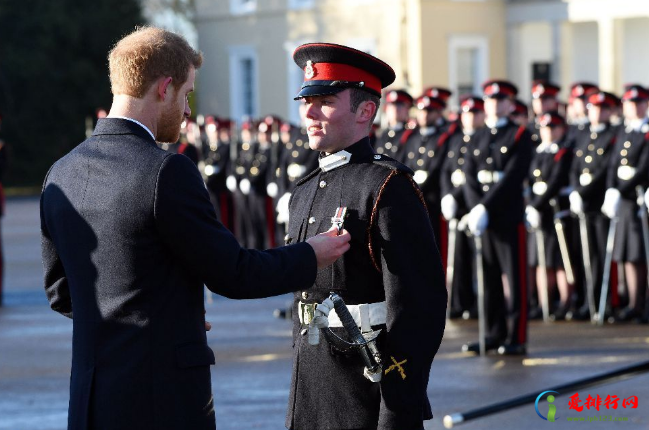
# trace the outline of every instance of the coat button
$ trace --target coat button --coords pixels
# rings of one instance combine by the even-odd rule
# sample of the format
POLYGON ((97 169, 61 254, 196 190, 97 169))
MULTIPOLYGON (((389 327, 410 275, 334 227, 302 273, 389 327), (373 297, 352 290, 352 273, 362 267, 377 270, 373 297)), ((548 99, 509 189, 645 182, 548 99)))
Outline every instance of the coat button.
POLYGON ((326 181, 322 180, 321 182, 320 180, 319 187, 321 188, 325 188, 327 185, 326 181))
POLYGON ((302 299, 306 300, 307 298, 308 300, 309 295, 305 290, 301 295, 302 299))
POLYGON ((314 224, 316 220, 315 217, 311 217, 308 219, 308 223, 310 224, 314 224))

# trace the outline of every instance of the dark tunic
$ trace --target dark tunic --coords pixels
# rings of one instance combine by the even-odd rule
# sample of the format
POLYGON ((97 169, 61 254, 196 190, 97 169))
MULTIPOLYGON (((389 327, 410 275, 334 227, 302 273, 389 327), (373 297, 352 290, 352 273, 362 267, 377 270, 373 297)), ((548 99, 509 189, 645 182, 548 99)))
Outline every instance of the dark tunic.
POLYGON ((617 226, 613 259, 617 261, 626 261, 645 264, 645 252, 643 242, 643 235, 637 200, 638 187, 645 191, 649 183, 649 147, 647 143, 649 138, 649 124, 645 123, 637 132, 630 128, 621 127, 617 136, 615 146, 612 151, 607 177, 606 188, 615 188, 622 194, 618 211, 619 222, 617 226))
MULTIPOLYGON (((536 152, 531 163, 528 180, 531 188, 531 192, 529 204, 541 214, 541 228, 544 237, 545 257, 546 265, 551 268, 563 267, 556 230, 554 224, 555 208, 551 205, 551 201, 558 206, 562 189, 568 185, 568 177, 572 156, 571 150, 565 147, 565 141, 558 144, 553 144, 548 151, 536 152)), ((538 249, 536 239, 536 233, 532 232, 528 237, 528 262, 530 266, 538 266, 538 249)))
MULTIPOLYGON (((396 429, 423 429, 423 421, 433 417, 426 393, 431 363, 441 341, 445 324, 446 291, 443 272, 429 219, 418 189, 411 179, 411 170, 387 157, 374 154, 367 137, 345 149, 351 154, 350 163, 326 172, 319 168, 300 182, 293 193, 290 208, 291 213, 287 241, 291 243, 301 242, 330 228, 332 218, 338 206, 346 206, 349 212, 344 226, 351 234, 351 249, 331 267, 319 271, 313 288, 295 295, 294 314, 294 353, 293 372, 286 425, 289 429, 340 429, 363 428, 396 429), (407 377, 403 379, 397 370, 384 374, 381 383, 372 383, 363 376, 363 365, 359 355, 347 355, 334 351, 323 337, 318 346, 309 345, 306 335, 301 334, 297 308, 298 302, 321 303, 333 290, 349 305, 387 301, 387 324, 373 327, 383 330, 378 340, 385 371, 395 360, 402 363, 407 377)), ((338 334, 346 338, 343 328, 332 328, 338 334)))

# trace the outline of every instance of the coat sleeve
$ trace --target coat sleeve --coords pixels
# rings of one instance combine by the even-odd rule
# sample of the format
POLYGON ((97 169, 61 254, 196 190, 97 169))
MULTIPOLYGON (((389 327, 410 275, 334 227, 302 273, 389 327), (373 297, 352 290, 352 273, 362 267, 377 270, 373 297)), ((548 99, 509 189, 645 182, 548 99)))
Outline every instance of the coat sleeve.
POLYGON ((188 158, 177 155, 168 155, 160 169, 155 193, 154 210, 155 222, 163 241, 184 265, 189 273, 198 278, 212 291, 223 296, 236 299, 267 297, 308 288, 314 283, 317 269, 317 261, 312 247, 305 243, 264 251, 242 249, 231 233, 218 221, 204 184, 198 170, 188 158))
MULTIPOLYGON (((73 313, 72 304, 67 277, 60 257, 55 247, 47 227, 44 214, 44 209, 43 192, 40 199, 41 240, 42 261, 44 268, 44 284, 46 295, 52 309, 57 312, 69 318, 73 318, 73 313)), ((46 184, 49 171, 45 181, 46 184)))
POLYGON ((443 337, 447 297, 441 260, 435 242, 432 228, 424 205, 414 185, 406 175, 400 174, 392 177, 379 195, 377 224, 381 251, 381 267, 387 305, 386 342, 383 349, 384 373, 381 382, 381 400, 378 429, 386 430, 422 428, 423 417, 429 409, 426 391, 431 365, 443 337), (398 363, 404 369, 402 374, 394 363, 398 363))

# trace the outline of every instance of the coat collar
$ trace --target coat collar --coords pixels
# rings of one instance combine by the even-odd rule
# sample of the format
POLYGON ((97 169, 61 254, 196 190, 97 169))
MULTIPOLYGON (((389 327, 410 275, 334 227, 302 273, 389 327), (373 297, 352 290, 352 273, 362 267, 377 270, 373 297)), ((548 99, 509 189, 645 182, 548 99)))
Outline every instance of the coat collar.
POLYGON ((324 153, 320 153, 319 166, 324 171, 329 171, 349 163, 356 164, 371 161, 374 155, 374 152, 370 144, 369 136, 362 139, 338 152, 327 155, 324 153))
POLYGON ((151 138, 151 135, 141 126, 129 120, 118 118, 103 118, 98 120, 97 124, 93 133, 93 136, 106 135, 135 135, 155 145, 156 145, 155 140, 151 138))

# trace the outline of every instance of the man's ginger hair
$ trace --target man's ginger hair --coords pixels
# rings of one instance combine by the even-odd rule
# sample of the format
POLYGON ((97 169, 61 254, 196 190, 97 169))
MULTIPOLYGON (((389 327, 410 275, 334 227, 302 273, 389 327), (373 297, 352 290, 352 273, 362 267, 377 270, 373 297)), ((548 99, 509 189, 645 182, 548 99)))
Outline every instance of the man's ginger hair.
POLYGON ((201 53, 193 49, 183 37, 172 32, 158 28, 146 26, 137 28, 131 33, 120 40, 111 50, 108 57, 111 88, 113 95, 125 94, 137 98, 142 98, 153 83, 161 77, 171 77, 173 87, 177 89, 186 82, 191 65, 197 69, 202 65, 203 58, 201 53))

